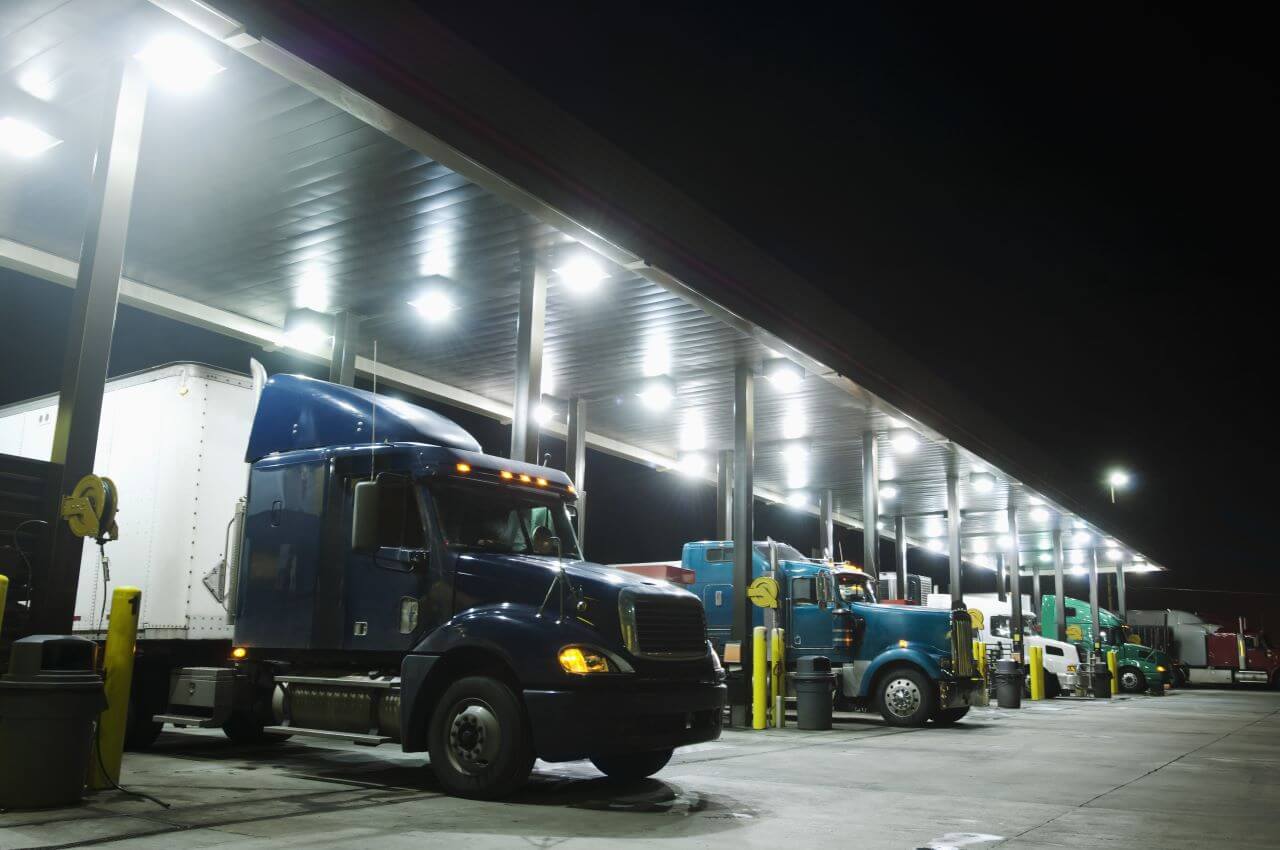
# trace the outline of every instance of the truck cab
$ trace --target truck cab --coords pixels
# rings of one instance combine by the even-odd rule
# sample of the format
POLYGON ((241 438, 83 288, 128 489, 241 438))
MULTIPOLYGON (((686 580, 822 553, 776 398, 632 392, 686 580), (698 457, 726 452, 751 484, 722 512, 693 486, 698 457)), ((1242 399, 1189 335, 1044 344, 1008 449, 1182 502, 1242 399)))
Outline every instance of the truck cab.
POLYGON ((571 518, 576 488, 562 471, 483 454, 472 436, 444 417, 396 399, 286 374, 267 382, 257 408, 246 458, 251 463, 247 500, 227 608, 235 623, 233 663, 223 668, 187 668, 175 674, 168 712, 155 719, 177 725, 219 726, 241 742, 302 735, 372 744, 397 743, 406 751, 428 751, 437 780, 452 794, 488 798, 508 794, 527 779, 535 757, 554 762, 589 758, 607 775, 634 778, 660 771, 675 747, 718 738, 725 696, 724 673, 708 639, 699 598, 667 583, 628 575, 584 561, 571 518))
POLYGON ((1239 630, 1231 630, 1205 621, 1195 613, 1174 609, 1159 610, 1136 610, 1128 612, 1130 623, 1145 634, 1164 635, 1176 667, 1172 667, 1187 683, 1228 685, 1239 684, 1267 684, 1280 687, 1280 658, 1263 633, 1246 629, 1241 637, 1239 630))
MULTIPOLYGON (((1118 689, 1126 693, 1140 693, 1148 691, 1163 691, 1166 684, 1172 682, 1172 663, 1166 654, 1132 641, 1132 635, 1128 627, 1118 616, 1106 609, 1099 608, 1098 614, 1100 633, 1099 639, 1103 652, 1117 651, 1118 689)), ((1064 596, 1066 631, 1069 640, 1085 651, 1093 646, 1092 611, 1088 602, 1064 596)), ((1056 600, 1055 595, 1043 595, 1041 605, 1042 631, 1053 634, 1057 631, 1056 600)))
MULTIPOLYGON (((754 543, 753 579, 770 573, 770 563, 776 564, 778 588, 778 625, 785 629, 788 669, 794 669, 796 659, 805 655, 828 656, 837 675, 836 700, 839 707, 878 710, 890 725, 919 726, 930 720, 945 725, 960 719, 981 697, 983 683, 973 662, 971 622, 967 614, 876 603, 874 578, 855 567, 808 559, 792 546, 771 540, 754 543)), ((730 639, 733 587, 733 541, 695 541, 683 546, 681 565, 695 573, 691 590, 703 599, 711 640, 720 648, 730 639)), ((754 624, 765 625, 765 609, 753 607, 754 624)))

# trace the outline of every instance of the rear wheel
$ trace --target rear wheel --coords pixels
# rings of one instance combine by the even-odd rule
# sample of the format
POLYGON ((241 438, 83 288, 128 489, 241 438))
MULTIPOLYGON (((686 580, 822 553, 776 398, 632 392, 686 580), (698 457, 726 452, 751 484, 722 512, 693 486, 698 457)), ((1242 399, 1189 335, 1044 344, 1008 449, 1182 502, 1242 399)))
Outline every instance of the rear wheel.
POLYGON ((915 668, 901 667, 889 671, 880 678, 878 690, 877 701, 881 713, 886 722, 895 726, 923 726, 936 711, 937 694, 932 682, 922 673, 915 668))
POLYGON ((126 724, 124 748, 130 751, 143 751, 148 749, 155 743, 163 728, 163 724, 150 720, 150 714, 140 702, 136 691, 131 696, 126 724))
POLYGON ((1145 691, 1147 687, 1146 679, 1142 671, 1135 667, 1128 667, 1122 667, 1119 671, 1119 690, 1125 693, 1141 693, 1145 691))
POLYGON ((668 763, 674 753, 672 748, 657 751, 599 756, 590 757, 591 762, 603 773, 611 779, 621 781, 633 781, 649 777, 658 772, 668 763))
POLYGON ((510 794, 523 785, 530 775, 535 755, 522 703, 509 686, 493 677, 474 676, 463 678, 451 684, 439 701, 430 722, 428 741, 431 765, 442 786, 451 794, 478 799, 494 799, 510 794))
POLYGON ((1059 697, 1063 691, 1059 680, 1055 674, 1050 674, 1046 673, 1044 678, 1045 690, 1045 694, 1046 698, 1053 699, 1059 697))
POLYGON ((222 728, 226 736, 235 743, 244 745, 277 744, 286 740, 291 736, 268 733, 264 731, 265 723, 257 716, 249 712, 238 711, 232 713, 222 728))
POLYGON ((939 726, 951 726, 966 716, 971 708, 967 706, 939 710, 932 719, 935 724, 939 726))

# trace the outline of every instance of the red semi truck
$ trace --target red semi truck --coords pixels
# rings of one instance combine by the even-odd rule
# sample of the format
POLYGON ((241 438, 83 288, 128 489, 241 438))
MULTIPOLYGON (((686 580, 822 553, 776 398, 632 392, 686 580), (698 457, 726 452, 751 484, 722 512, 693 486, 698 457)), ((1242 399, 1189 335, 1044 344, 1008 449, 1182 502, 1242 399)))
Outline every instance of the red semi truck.
POLYGON ((1164 650, 1174 660, 1178 674, 1189 684, 1261 684, 1280 688, 1280 656, 1268 643, 1266 636, 1261 632, 1247 629, 1242 618, 1234 632, 1205 621, 1191 612, 1167 609, 1163 610, 1129 610, 1128 623, 1147 644, 1164 650))

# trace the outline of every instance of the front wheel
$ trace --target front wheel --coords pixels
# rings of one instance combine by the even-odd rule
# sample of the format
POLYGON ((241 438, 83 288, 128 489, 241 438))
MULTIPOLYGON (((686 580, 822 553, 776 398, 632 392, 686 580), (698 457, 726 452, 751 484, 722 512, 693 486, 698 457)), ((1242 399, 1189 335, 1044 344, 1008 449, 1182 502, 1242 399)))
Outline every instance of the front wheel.
POLYGON ((667 749, 649 752, 593 756, 589 759, 599 770, 613 780, 622 781, 633 781, 649 777, 658 772, 668 763, 674 753, 673 749, 667 749))
POLYGON ((446 791, 457 796, 479 799, 496 799, 512 793, 526 782, 531 772, 535 756, 523 705, 511 688, 497 679, 481 676, 461 678, 449 686, 440 700, 430 722, 428 744, 432 769, 446 791))
POLYGON ((967 706, 953 708, 940 710, 932 719, 935 724, 939 726, 949 726, 953 725, 967 715, 971 707, 967 706))
POLYGON ((251 712, 237 711, 232 713, 222 727, 224 734, 234 743, 244 745, 266 745, 282 743, 289 739, 290 735, 275 734, 264 731, 265 725, 261 719, 251 712))
POLYGON ((887 723, 895 726, 916 727, 923 726, 936 711, 937 692, 932 682, 917 669, 902 667, 890 671, 881 678, 877 700, 881 714, 887 723))
POLYGON ((1137 667, 1122 667, 1119 672, 1119 690, 1125 693, 1143 693, 1147 688, 1147 683, 1144 674, 1137 667))

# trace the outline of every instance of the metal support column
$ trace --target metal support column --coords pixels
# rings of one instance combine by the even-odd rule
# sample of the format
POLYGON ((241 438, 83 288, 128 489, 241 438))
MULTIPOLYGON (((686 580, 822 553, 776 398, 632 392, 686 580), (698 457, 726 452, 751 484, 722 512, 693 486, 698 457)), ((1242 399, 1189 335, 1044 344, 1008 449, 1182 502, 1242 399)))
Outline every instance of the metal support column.
POLYGON ((1041 579, 1038 554, 1031 564, 1032 576, 1032 600, 1033 613, 1036 617, 1040 617, 1042 613, 1042 602, 1041 579))
POLYGON ((1021 585, 1021 570, 1016 506, 1007 507, 1008 533, 1012 541, 1007 558, 1006 567, 1010 577, 1011 635, 1013 643, 1013 657, 1020 663, 1023 659, 1023 619, 1021 585))
POLYGON ((908 546, 905 527, 905 517, 897 516, 895 520, 895 567, 897 590, 897 597, 901 599, 908 599, 908 546))
POLYGON ((1126 592, 1124 565, 1123 558, 1115 562, 1116 576, 1117 608, 1116 612, 1122 622, 1127 621, 1126 592))
POLYGON ((354 386, 356 357, 359 340, 359 319, 349 311, 338 312, 334 319, 334 341, 330 366, 330 382, 350 387, 354 386))
POLYGON ((718 540, 728 540, 732 538, 733 530, 734 480, 733 476, 734 464, 734 449, 718 451, 716 520, 718 540))
POLYGON ((1100 653, 1101 649, 1100 634, 1098 577, 1098 570, 1097 549, 1091 549, 1091 559, 1089 569, 1089 601, 1091 609, 1092 648, 1095 653, 1100 653))
POLYGON ((576 510, 577 518, 576 531, 581 548, 585 537, 587 500, 585 480, 586 448, 586 435, 585 418, 586 401, 581 398, 571 398, 568 403, 568 416, 566 442, 566 472, 570 477, 577 492, 576 510))
POLYGON ((1064 563, 1062 533, 1060 528, 1055 527, 1052 533, 1053 557, 1054 570, 1056 639, 1060 641, 1066 641, 1064 563))
POLYGON ((754 376, 748 365, 740 364, 735 373, 734 417, 733 514, 732 537, 734 546, 733 573, 733 601, 731 639, 739 643, 744 683, 743 699, 751 698, 753 607, 747 597, 747 588, 753 578, 753 536, 754 408, 754 376))
POLYGON ((819 496, 819 547, 822 557, 834 560, 836 556, 834 532, 833 507, 833 494, 831 490, 827 489, 821 492, 819 496))
POLYGON ((542 362, 547 286, 545 269, 533 249, 526 247, 521 250, 520 267, 520 288, 517 324, 517 355, 511 441, 511 459, 539 464, 539 428, 534 413, 541 396, 542 362))
POLYGON ((877 526, 879 518, 879 484, 878 447, 875 432, 868 430, 862 434, 863 534, 864 549, 862 566, 865 572, 874 577, 879 576, 879 534, 877 526))
MULTIPOLYGON (((93 472, 100 421, 146 105, 147 85, 142 69, 132 60, 125 62, 109 86, 106 102, 110 105, 98 139, 90 190, 90 203, 72 304, 51 456, 52 462, 61 466, 60 493, 66 495, 83 476, 93 472)), ((53 544, 48 572, 34 587, 29 633, 69 633, 72 628, 83 541, 73 535, 56 514, 50 518, 53 544)))
POLYGON ((1005 560, 1003 553, 997 553, 996 558, 996 589, 998 601, 1003 602, 1007 601, 1005 560))
POLYGON ((963 605, 962 581, 961 530, 961 518, 959 500, 959 483, 957 474, 949 470, 947 475, 946 486, 947 531, 948 539, 950 592, 952 608, 963 605))

